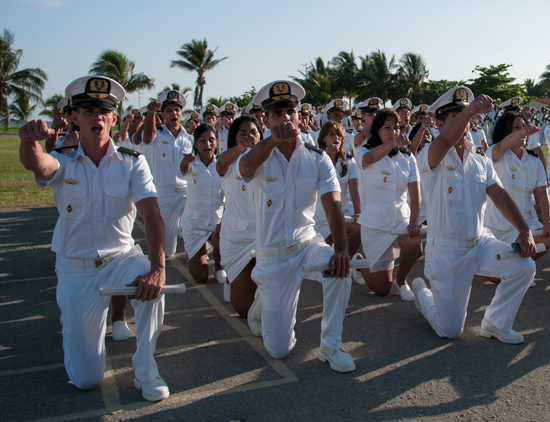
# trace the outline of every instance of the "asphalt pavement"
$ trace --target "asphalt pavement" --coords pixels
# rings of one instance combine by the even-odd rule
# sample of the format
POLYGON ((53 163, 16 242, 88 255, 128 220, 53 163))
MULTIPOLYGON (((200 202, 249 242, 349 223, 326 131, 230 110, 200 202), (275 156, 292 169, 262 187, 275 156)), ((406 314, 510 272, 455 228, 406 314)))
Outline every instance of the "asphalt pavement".
MULTIPOLYGON (((135 350, 133 311, 129 303, 125 311, 133 334, 128 341, 114 342, 108 325, 106 338, 107 362, 105 378, 99 387, 89 391, 80 391, 70 383, 64 369, 59 308, 56 303, 55 254, 49 249, 57 215, 56 208, 0 209, 0 421, 117 421, 121 420, 250 421, 329 421, 388 420, 442 421, 453 420, 543 421, 550 419, 549 284, 550 261, 546 256, 537 261, 537 286, 528 290, 513 327, 525 336, 525 344, 510 345, 479 337, 479 327, 485 310, 494 294, 495 286, 478 277, 474 279, 465 330, 458 340, 438 338, 412 302, 404 302, 397 296, 379 297, 354 282, 344 324, 343 347, 352 355, 357 367, 355 373, 338 374, 317 359, 322 313, 322 292, 320 283, 304 279, 299 302, 296 327, 297 345, 287 358, 276 361, 267 354, 260 339, 251 334, 246 324, 223 299, 223 288, 212 276, 204 286, 191 281, 181 241, 176 256, 167 262, 167 284, 187 283, 187 294, 167 296, 164 328, 157 345, 157 360, 160 372, 171 389, 171 397, 159 403, 145 402, 133 384, 132 354, 135 350)), ((133 237, 147 251, 142 223, 138 219, 133 237)), ((423 275, 423 257, 416 264, 409 279, 423 275)))

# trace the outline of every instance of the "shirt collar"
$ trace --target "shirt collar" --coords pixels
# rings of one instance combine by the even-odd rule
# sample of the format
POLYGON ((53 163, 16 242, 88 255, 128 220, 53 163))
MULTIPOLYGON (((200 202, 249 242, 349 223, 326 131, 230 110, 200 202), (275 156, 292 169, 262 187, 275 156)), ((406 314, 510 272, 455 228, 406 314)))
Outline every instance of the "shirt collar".
MULTIPOLYGON (((110 138, 109 137, 108 147, 106 152, 102 160, 109 157, 113 154, 115 154, 121 161, 122 159, 119 152, 117 154, 117 149, 112 139, 110 138)), ((67 157, 70 159, 75 160, 77 157, 82 156, 86 156, 86 155, 81 143, 79 142, 76 152, 74 155, 67 157)))

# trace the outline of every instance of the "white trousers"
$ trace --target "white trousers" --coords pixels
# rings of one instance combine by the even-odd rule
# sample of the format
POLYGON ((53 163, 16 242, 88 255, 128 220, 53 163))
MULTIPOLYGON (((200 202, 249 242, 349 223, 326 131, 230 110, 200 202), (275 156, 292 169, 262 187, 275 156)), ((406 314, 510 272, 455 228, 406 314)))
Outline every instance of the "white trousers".
MULTIPOLYGON (((68 376, 75 386, 82 389, 90 389, 98 385, 103 379, 105 367, 105 341, 106 319, 111 296, 99 296, 99 286, 125 285, 134 281, 137 276, 147 273, 150 269, 150 261, 142 254, 140 246, 136 245, 127 253, 120 256, 103 268, 86 268, 73 260, 68 260, 58 256, 56 262, 56 272, 58 277, 57 294, 57 303, 61 310, 63 319, 63 337, 64 363, 68 376)), ((150 382, 158 376, 158 370, 154 357, 157 339, 162 329, 164 310, 164 295, 160 295, 156 300, 143 302, 135 300, 131 301, 135 314, 137 349, 133 359, 133 364, 136 378, 143 382, 150 382)))
POLYGON ((164 221, 166 241, 165 255, 168 256, 174 255, 176 251, 179 226, 180 219, 185 207, 186 199, 182 197, 184 193, 174 193, 168 194, 160 192, 158 198, 161 215, 164 221))
MULTIPOLYGON (((272 357, 280 359, 288 355, 295 345, 296 341, 294 330, 298 300, 302 281, 305 276, 301 265, 327 263, 334 253, 333 249, 324 242, 321 235, 317 234, 306 248, 296 254, 276 257, 256 257, 256 265, 252 272, 252 278, 258 286, 261 308, 262 337, 267 351, 272 357)), ((307 278, 320 281, 323 289, 323 313, 321 327, 321 342, 326 346, 332 349, 339 349, 342 344, 343 321, 351 290, 351 278, 340 279, 330 278, 323 278, 321 273, 309 273, 307 278)))
POLYGON ((486 231, 475 246, 471 248, 461 248, 446 246, 438 243, 438 238, 429 235, 426 243, 425 274, 430 281, 431 290, 423 289, 418 293, 423 314, 440 337, 455 338, 462 333, 466 317, 472 282, 474 274, 500 278, 501 282, 496 288, 495 294, 485 313, 485 318, 500 330, 507 331, 512 329, 512 325, 524 295, 533 279, 535 272, 535 262, 531 259, 518 256, 504 261, 496 261, 495 254, 512 250, 510 244, 498 241, 486 231))

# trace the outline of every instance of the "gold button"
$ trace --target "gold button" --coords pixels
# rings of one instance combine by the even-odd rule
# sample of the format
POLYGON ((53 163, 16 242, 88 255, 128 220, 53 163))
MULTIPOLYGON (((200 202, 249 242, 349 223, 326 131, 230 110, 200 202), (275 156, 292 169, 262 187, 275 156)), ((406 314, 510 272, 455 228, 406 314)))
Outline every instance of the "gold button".
POLYGON ((196 184, 196 180, 194 179, 192 179, 193 184, 196 184))
POLYGON ((449 194, 450 194, 454 191, 453 190, 451 185, 448 189, 449 194))
POLYGON ((73 209, 70 204, 69 204, 66 209, 67 209, 68 212, 71 213, 73 209))
POLYGON ((243 192, 246 190, 245 184, 244 186, 243 184, 241 188, 243 192))
POLYGON ((271 199, 270 198, 267 202, 268 207, 270 207, 273 203, 271 199))
POLYGON ((387 181, 387 177, 384 177, 383 182, 386 183, 387 181))

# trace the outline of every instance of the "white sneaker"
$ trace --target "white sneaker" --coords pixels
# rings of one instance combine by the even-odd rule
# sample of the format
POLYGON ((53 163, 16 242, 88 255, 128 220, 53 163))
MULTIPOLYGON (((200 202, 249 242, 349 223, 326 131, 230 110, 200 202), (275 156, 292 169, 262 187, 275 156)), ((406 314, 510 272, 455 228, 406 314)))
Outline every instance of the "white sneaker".
POLYGON ((342 349, 334 350, 329 348, 322 343, 318 352, 318 358, 323 362, 329 362, 331 369, 337 372, 345 373, 355 371, 356 367, 350 355, 342 349))
POLYGON ((134 384, 136 388, 142 391, 142 396, 145 400, 152 401, 159 401, 169 397, 170 393, 167 385, 161 377, 157 376, 153 381, 145 383, 146 382, 141 382, 135 378, 134 380, 134 384))
POLYGON ((130 330, 126 322, 124 321, 116 321, 112 323, 112 336, 113 340, 117 341, 121 341, 128 340, 130 336, 130 330))
POLYGON ((247 318, 249 327, 252 333, 256 336, 262 336, 261 329, 261 306, 259 294, 259 289, 257 289, 255 293, 255 299, 253 303, 248 312, 247 318))
POLYGON ((427 287, 424 281, 421 277, 417 277, 412 281, 411 286, 412 290, 414 294, 414 299, 417 310, 422 313, 422 311, 419 299, 419 292, 422 288, 426 288, 427 290, 427 287))
POLYGON ((484 318, 481 324, 480 335, 487 338, 497 338, 499 341, 510 344, 519 344, 524 342, 523 336, 519 333, 513 330, 503 331, 495 327, 494 325, 484 318))
POLYGON ((231 286, 229 282, 227 280, 226 283, 224 285, 224 298, 225 302, 230 303, 231 301, 231 286))
POLYGON ((400 296, 403 301, 414 301, 415 299, 415 295, 411 289, 410 288, 408 284, 403 284, 400 288, 400 296))
MULTIPOLYGON (((357 284, 361 285, 365 285, 366 283, 360 269, 356 268, 352 268, 352 278, 357 284)), ((356 253, 352 258, 352 260, 360 259, 364 259, 362 255, 358 253, 356 253)))
POLYGON ((216 278, 218 283, 221 284, 225 284, 227 280, 227 275, 225 271, 226 270, 221 269, 221 270, 216 271, 216 278))

